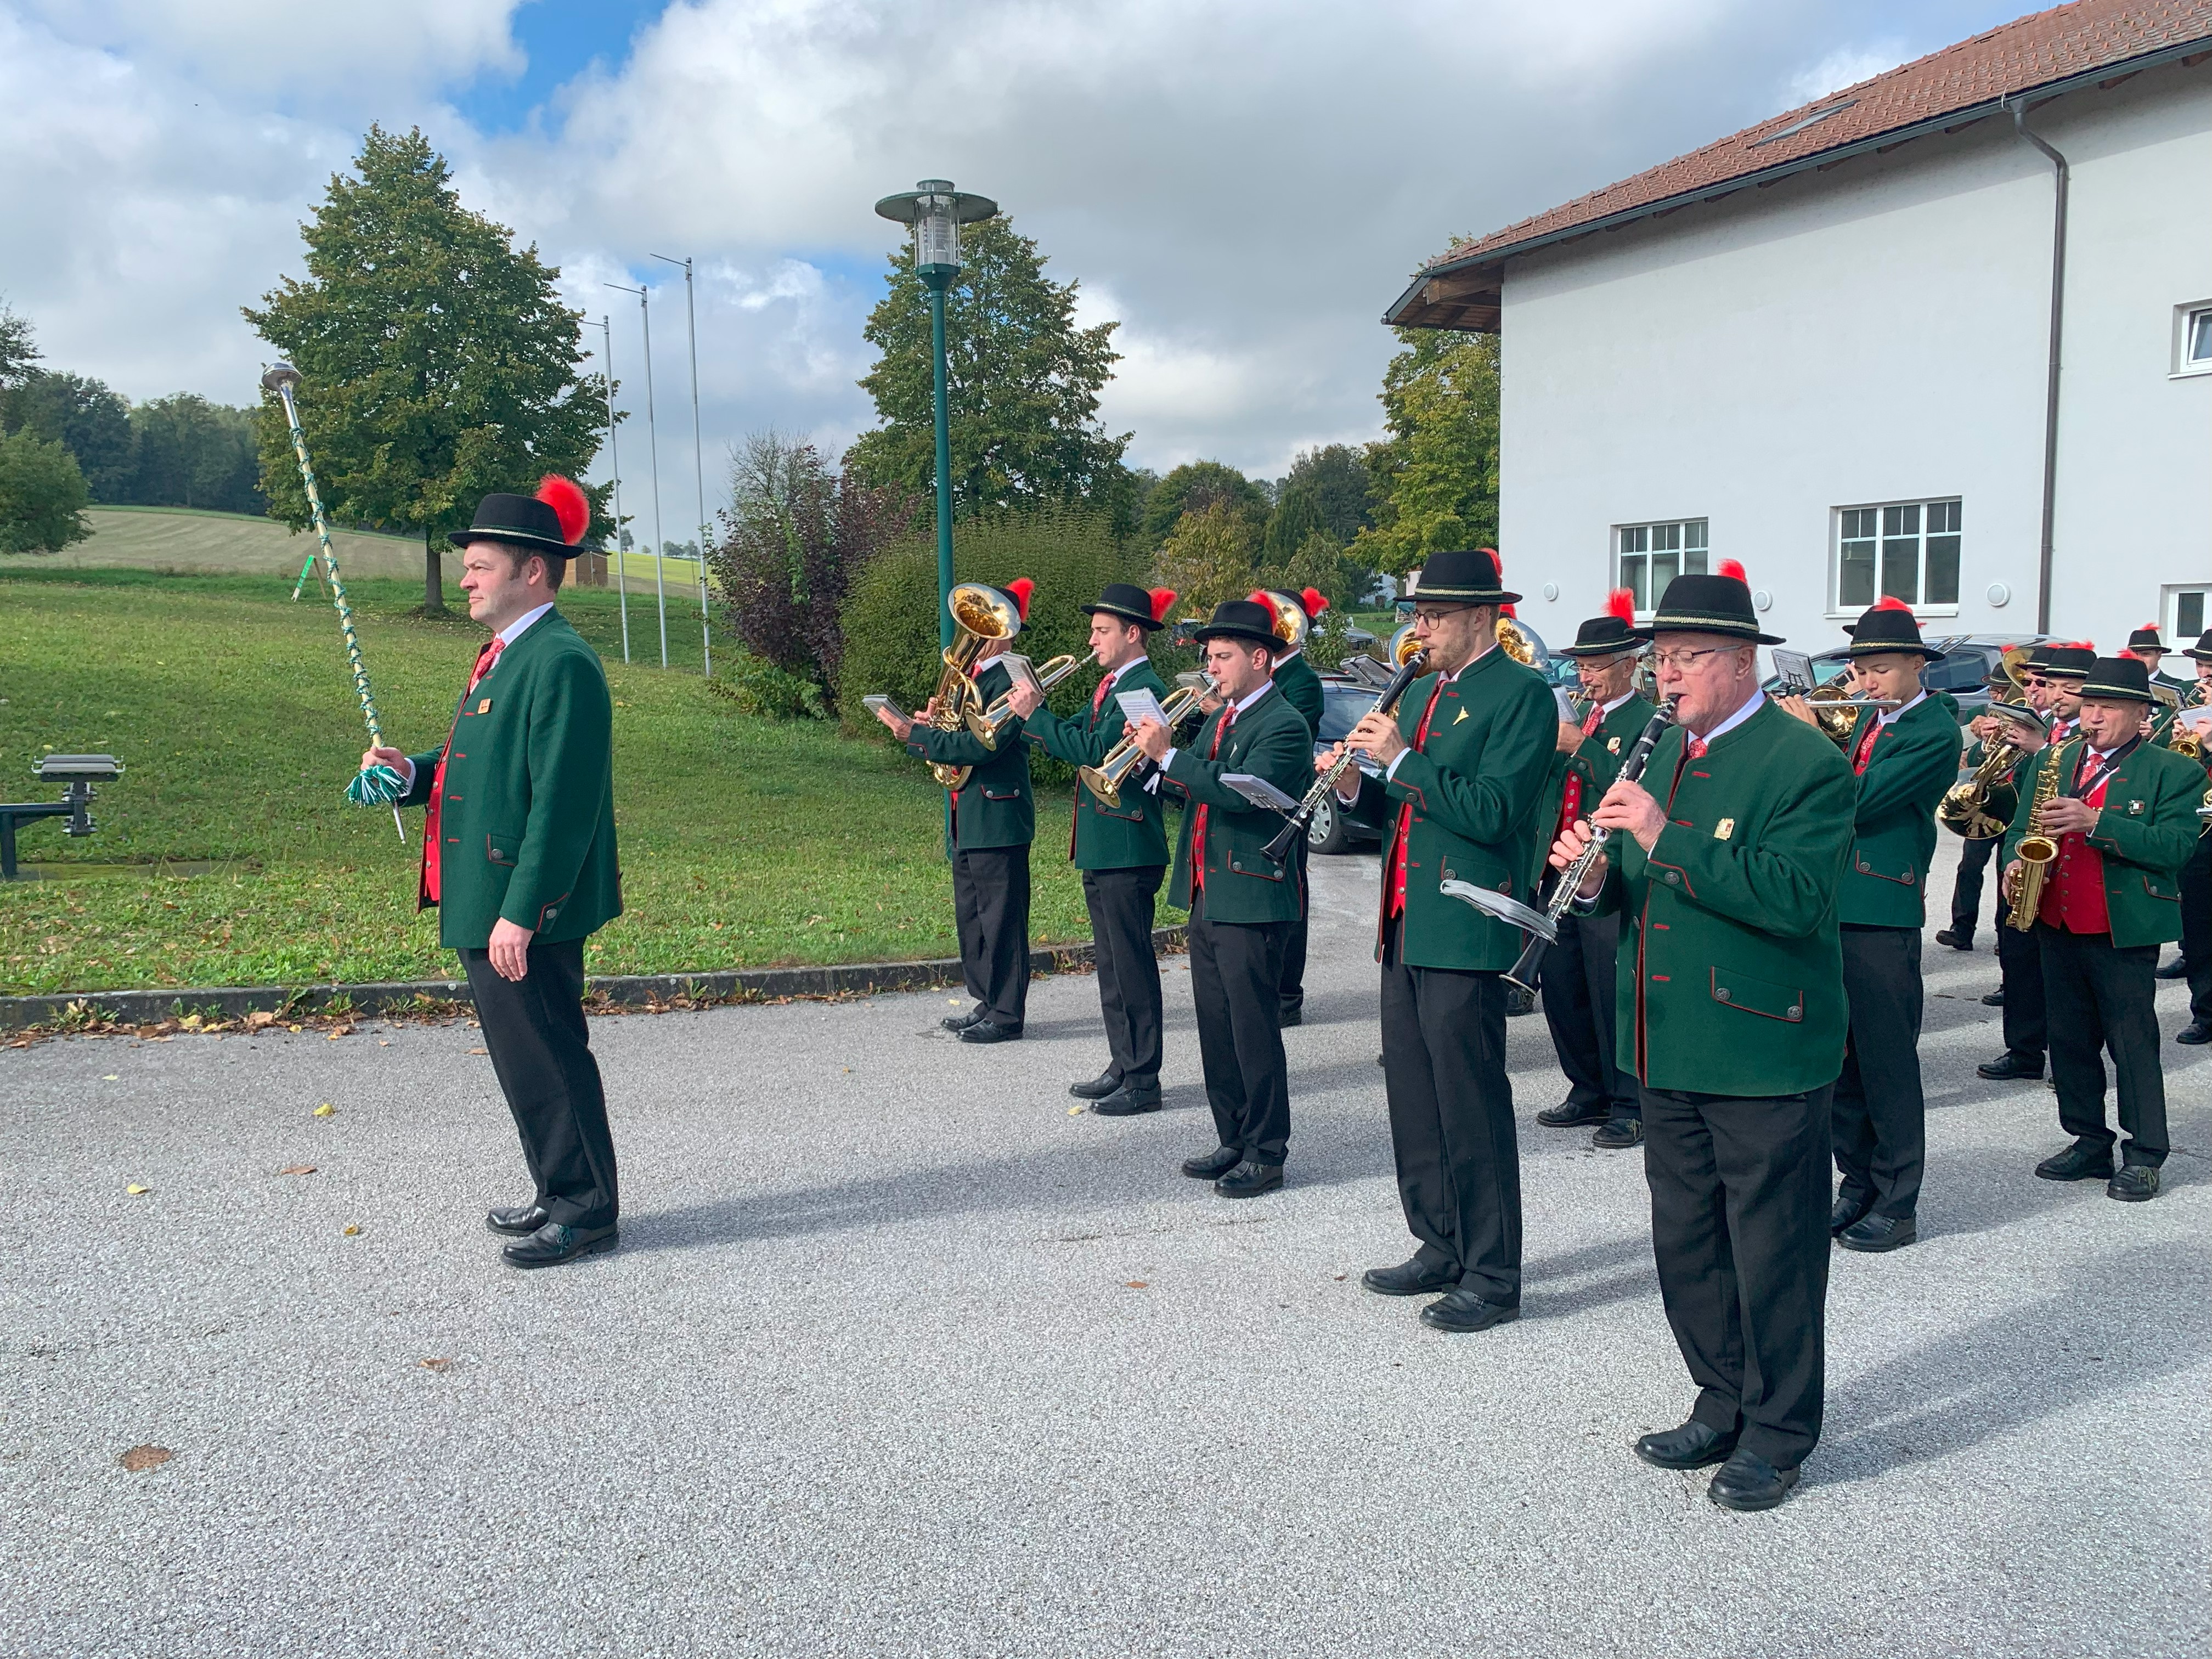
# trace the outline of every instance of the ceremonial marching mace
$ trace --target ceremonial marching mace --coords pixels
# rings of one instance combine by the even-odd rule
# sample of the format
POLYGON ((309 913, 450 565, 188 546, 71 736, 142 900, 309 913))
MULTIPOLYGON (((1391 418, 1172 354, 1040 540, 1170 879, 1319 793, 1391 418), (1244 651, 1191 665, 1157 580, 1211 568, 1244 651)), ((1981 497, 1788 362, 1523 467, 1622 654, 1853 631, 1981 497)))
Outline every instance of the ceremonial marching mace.
MULTIPOLYGON (((280 397, 287 416, 289 434, 341 627, 356 690, 372 747, 382 746, 380 725, 357 640, 351 608, 341 580, 293 392, 303 377, 289 362, 278 362, 262 376, 263 387, 280 397)), ((365 766, 348 785, 347 798, 357 805, 388 805, 402 842, 406 839, 398 803, 405 793, 405 786, 395 770, 380 763, 365 766)))

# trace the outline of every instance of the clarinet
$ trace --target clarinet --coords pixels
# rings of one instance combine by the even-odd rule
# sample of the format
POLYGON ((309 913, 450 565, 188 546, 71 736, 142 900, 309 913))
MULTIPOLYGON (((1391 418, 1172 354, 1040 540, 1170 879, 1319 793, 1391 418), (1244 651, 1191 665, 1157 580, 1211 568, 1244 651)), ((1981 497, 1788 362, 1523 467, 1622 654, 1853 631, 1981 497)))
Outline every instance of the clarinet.
MULTIPOLYGON (((1593 825, 1587 846, 1557 877, 1544 913, 1556 936, 1556 926, 1573 902, 1582 884, 1601 856, 1612 833, 1608 828, 1593 825)), ((1617 781, 1638 782, 1657 743, 1674 720, 1679 695, 1665 698, 1635 741, 1622 764, 1617 781)), ((1509 981, 1533 994, 1536 989, 1541 963, 1552 940, 1542 934, 1531 932, 1520 957, 1504 976, 1509 981)))
MULTIPOLYGON (((1320 775, 1294 811, 1287 815, 1286 825, 1263 849, 1263 856, 1279 866, 1289 856, 1300 837, 1305 836, 1313 816, 1355 761, 1355 752, 1349 748, 1320 775)), ((1391 714, 1408 686, 1425 671, 1426 653, 1417 652, 1392 677, 1369 713, 1391 714)))

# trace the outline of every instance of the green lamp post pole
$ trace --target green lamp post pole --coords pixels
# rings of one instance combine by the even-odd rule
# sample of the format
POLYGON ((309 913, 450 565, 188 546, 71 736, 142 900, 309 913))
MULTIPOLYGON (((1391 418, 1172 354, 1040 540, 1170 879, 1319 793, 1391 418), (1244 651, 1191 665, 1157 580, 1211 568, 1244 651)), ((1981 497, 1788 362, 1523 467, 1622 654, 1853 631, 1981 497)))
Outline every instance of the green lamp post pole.
POLYGON ((934 438, 934 486, 938 542, 939 612, 941 648, 951 646, 955 629, 947 602, 954 583, 945 306, 946 291, 960 270, 958 226, 991 217, 999 210, 991 198, 957 191, 950 180, 924 179, 911 191, 882 198, 874 208, 878 215, 913 227, 916 274, 929 293, 932 324, 934 438))

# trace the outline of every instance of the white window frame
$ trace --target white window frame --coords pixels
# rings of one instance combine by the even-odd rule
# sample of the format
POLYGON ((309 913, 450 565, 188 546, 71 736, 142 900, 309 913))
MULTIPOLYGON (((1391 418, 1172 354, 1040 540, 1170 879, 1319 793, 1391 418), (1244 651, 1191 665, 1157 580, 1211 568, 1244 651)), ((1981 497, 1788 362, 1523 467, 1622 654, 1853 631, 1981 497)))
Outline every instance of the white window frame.
MULTIPOLYGON (((1957 535, 1960 541, 1959 584, 1964 586, 1963 498, 1956 495, 1844 504, 1832 508, 1826 587, 1829 618, 1855 617, 1881 598, 1881 545, 1902 537, 1889 532, 1889 514, 1905 508, 1916 509, 1912 538, 1917 543, 1915 592, 1924 593, 1927 583, 1927 548, 1930 508, 1958 508, 1961 528, 1932 532, 1937 535, 1957 535), (1847 514, 1869 513, 1875 515, 1876 566, 1873 595, 1863 603, 1846 602, 1841 594, 1847 514)), ((1941 603, 1917 600, 1911 605, 1916 617, 1950 617, 1959 615, 1960 605, 1956 597, 1941 603)), ((1853 541, 1869 538, 1854 535, 1853 541)))
POLYGON ((1655 554, 1675 556, 1675 574, 1710 574, 1717 568, 1711 544, 1710 518, 1701 516, 1614 525, 1611 529, 1611 587, 1635 587, 1624 561, 1644 560, 1646 603, 1635 608, 1638 621, 1649 621, 1665 585, 1650 580, 1650 560, 1655 554), (1672 544, 1652 548, 1654 540, 1672 544))
POLYGON ((2169 585, 2164 588, 2161 603, 2160 625, 2171 650, 2178 651, 2193 644, 2201 633, 2212 627, 2212 581, 2169 585), (2185 633, 2182 624, 2182 606, 2185 596, 2196 596, 2200 627, 2185 633))
POLYGON ((2212 355, 2193 359, 2188 356, 2193 338, 2202 331, 2212 340, 2212 300, 2204 300, 2176 306, 2170 379, 2191 378, 2212 374, 2212 355))

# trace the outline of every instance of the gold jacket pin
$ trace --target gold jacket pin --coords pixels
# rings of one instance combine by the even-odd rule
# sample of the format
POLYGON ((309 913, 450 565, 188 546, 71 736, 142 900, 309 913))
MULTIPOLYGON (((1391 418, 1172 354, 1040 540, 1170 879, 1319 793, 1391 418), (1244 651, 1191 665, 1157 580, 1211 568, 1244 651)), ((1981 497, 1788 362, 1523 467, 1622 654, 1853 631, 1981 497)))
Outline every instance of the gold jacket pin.
POLYGON ((1724 841, 1730 839, 1735 827, 1735 819, 1731 817, 1723 817, 1717 823, 1714 831, 1714 838, 1724 841))
POLYGON ((1607 746, 1609 753, 1615 755, 1620 754, 1621 747, 1621 738, 1616 735, 1607 738, 1607 746))
POLYGON ((2145 802, 2140 799, 2130 799, 2126 810, 2130 816, 2140 816, 2145 810, 2145 802))
POLYGON ((475 712, 479 714, 489 712, 492 705, 492 700, 488 697, 480 700, 475 712))
POLYGON ((1456 724, 1466 720, 1468 716, 1468 710, 1462 706, 1459 711, 1453 723, 1456 724))

